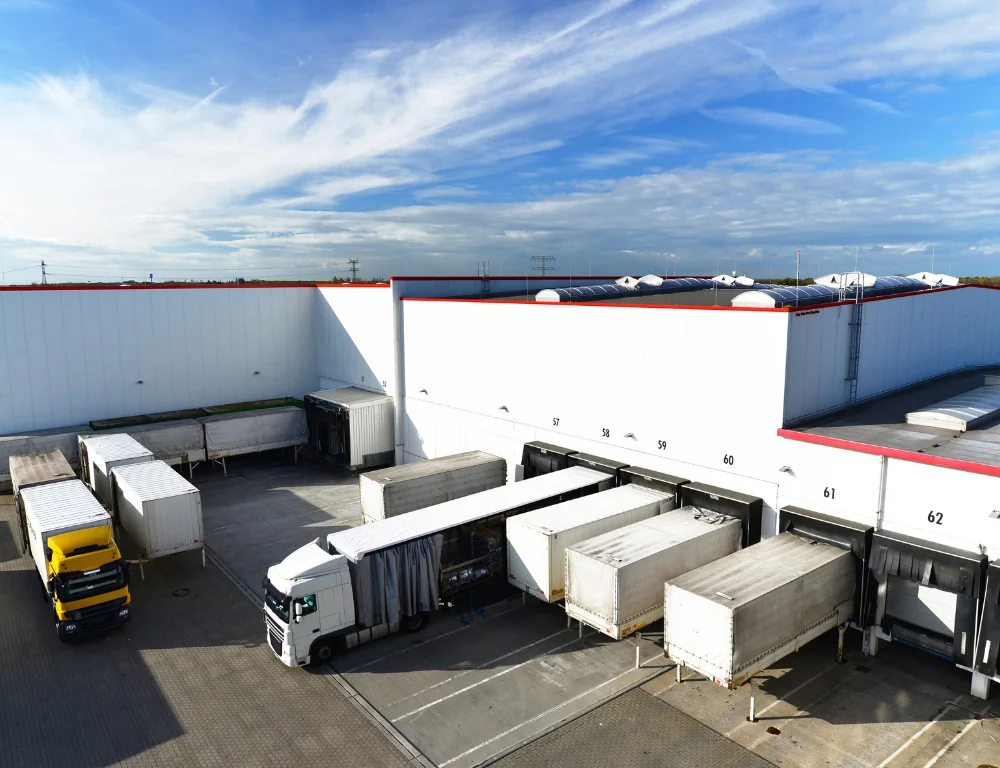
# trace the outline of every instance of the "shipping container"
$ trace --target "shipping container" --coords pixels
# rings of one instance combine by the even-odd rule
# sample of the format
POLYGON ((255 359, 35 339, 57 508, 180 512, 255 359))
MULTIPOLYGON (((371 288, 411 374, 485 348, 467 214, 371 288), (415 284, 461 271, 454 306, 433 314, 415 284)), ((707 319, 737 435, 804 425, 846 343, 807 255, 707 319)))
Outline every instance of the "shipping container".
POLYGON ((673 499, 669 495, 631 485, 608 490, 509 518, 506 523, 508 568, 508 580, 510 584, 546 602, 556 602, 564 598, 567 547, 602 534, 651 518, 673 508, 673 499))
POLYGON ((207 458, 222 463, 224 470, 226 457, 249 454, 289 447, 295 448, 297 457, 298 448, 306 444, 308 437, 305 410, 295 406, 278 407, 218 414, 196 418, 204 430, 207 458))
POLYGON ((506 481, 506 463, 504 459, 481 451, 463 453, 369 472, 360 476, 360 494, 363 519, 367 523, 388 518, 504 485, 506 481))
POLYGON ((565 556, 566 609, 567 615, 615 639, 621 639, 663 617, 664 581, 738 551, 740 544, 743 524, 736 518, 691 507, 683 507, 568 547, 565 556))
POLYGON ((73 469, 80 469, 78 446, 78 436, 88 434, 92 431, 88 425, 31 431, 11 435, 0 436, 0 490, 11 489, 11 480, 9 472, 9 461, 12 456, 43 453, 59 450, 73 469))
POLYGON ((319 455, 326 457, 338 464, 353 469, 369 468, 391 465, 395 459, 394 406, 392 396, 351 387, 306 394, 304 399, 308 418, 311 443, 319 455))
POLYGON ((110 483, 110 471, 117 466, 153 461, 153 452, 143 446, 131 436, 126 434, 79 436, 78 443, 82 478, 102 503, 109 508, 113 501, 110 483))
POLYGON ((691 668, 730 690, 825 632, 849 621, 854 609, 855 563, 851 551, 786 532, 670 580, 665 584, 664 650, 676 662, 691 668))
POLYGON ((201 549, 204 564, 204 537, 200 491, 163 461, 151 461, 144 463, 118 467, 112 470, 112 484, 115 500, 113 511, 116 520, 125 530, 138 548, 141 559, 152 559, 179 552, 201 549))

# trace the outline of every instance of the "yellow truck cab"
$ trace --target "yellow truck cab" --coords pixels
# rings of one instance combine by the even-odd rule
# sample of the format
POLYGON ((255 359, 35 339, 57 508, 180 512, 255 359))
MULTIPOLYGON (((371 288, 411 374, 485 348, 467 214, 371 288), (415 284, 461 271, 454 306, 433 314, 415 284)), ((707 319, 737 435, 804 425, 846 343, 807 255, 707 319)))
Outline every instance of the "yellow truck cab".
POLYGON ((11 457, 10 466, 24 549, 34 561, 46 601, 51 603, 58 636, 64 641, 118 625, 130 619, 131 601, 128 586, 128 566, 113 539, 111 518, 83 483, 77 479, 60 451, 11 457))

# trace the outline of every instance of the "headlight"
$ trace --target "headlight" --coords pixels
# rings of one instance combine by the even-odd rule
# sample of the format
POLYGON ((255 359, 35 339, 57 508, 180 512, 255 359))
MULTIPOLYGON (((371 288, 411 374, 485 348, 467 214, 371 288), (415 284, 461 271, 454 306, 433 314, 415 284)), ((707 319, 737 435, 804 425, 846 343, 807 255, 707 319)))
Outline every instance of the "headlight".
POLYGON ((121 609, 119 612, 119 617, 121 618, 125 618, 129 616, 130 610, 127 606, 126 608, 121 609))

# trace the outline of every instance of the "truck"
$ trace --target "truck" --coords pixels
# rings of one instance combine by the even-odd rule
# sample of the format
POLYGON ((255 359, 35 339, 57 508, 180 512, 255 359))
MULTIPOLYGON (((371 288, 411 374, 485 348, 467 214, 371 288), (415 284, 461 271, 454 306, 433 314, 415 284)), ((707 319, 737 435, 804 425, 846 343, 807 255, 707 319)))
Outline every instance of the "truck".
POLYGON ((114 497, 113 510, 115 519, 122 526, 139 550, 140 573, 144 578, 143 561, 185 551, 201 549, 203 566, 205 565, 204 536, 200 491, 165 462, 152 461, 116 467, 111 470, 111 483, 114 497))
POLYGON ((506 523, 508 566, 508 579, 510 584, 545 602, 556 602, 564 598, 566 550, 568 546, 658 515, 674 506, 672 496, 635 485, 626 485, 509 518, 506 523))
POLYGON ((21 521, 25 551, 32 559, 41 583, 43 599, 52 606, 53 617, 58 637, 65 641, 117 626, 131 618, 131 600, 128 586, 129 570, 113 538, 111 518, 83 483, 75 477, 61 452, 12 457, 10 463, 11 474, 17 488, 15 503, 21 521), (65 479, 68 472, 73 479, 65 479))
POLYGON ((292 552, 282 562, 270 567, 264 580, 264 620, 267 640, 275 655, 289 667, 329 661, 338 648, 347 648, 401 630, 418 631, 432 612, 461 598, 463 603, 494 598, 501 588, 506 589, 505 521, 511 516, 610 488, 614 481, 609 475, 582 467, 573 467, 328 535, 325 543, 318 539, 292 552))
POLYGON ((108 435, 81 435, 78 439, 78 446, 82 479, 91 489, 100 502, 110 509, 113 502, 110 480, 110 474, 113 467, 154 460, 153 453, 128 434, 119 433, 108 435))
POLYGON ((689 505, 569 546, 565 553, 566 587, 565 608, 568 619, 575 619, 616 640, 620 640, 662 618, 664 614, 663 585, 669 579, 737 551, 741 542, 741 525, 739 519, 689 505))
POLYGON ((395 516, 505 485, 507 470, 505 459, 480 451, 462 453, 373 471, 360 475, 359 486, 363 521, 367 523, 395 516))

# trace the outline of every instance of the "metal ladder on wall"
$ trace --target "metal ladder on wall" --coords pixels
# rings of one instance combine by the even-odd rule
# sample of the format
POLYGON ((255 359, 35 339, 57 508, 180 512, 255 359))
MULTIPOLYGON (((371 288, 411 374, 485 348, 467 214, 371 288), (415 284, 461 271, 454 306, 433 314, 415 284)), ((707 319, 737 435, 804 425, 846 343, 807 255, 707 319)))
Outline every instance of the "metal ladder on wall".
MULTIPOLYGON (((850 385, 849 402, 854 403, 857 397, 858 378, 861 348, 861 340, 863 321, 863 292, 864 288, 862 279, 858 279, 855 285, 854 302, 851 311, 848 369, 846 380, 850 385)), ((842 280, 840 289, 841 301, 846 301, 847 288, 842 280)))
POLYGON ((479 261, 477 272, 481 282, 480 285, 480 289, 481 295, 485 296, 490 293, 490 266, 489 261, 479 261))

